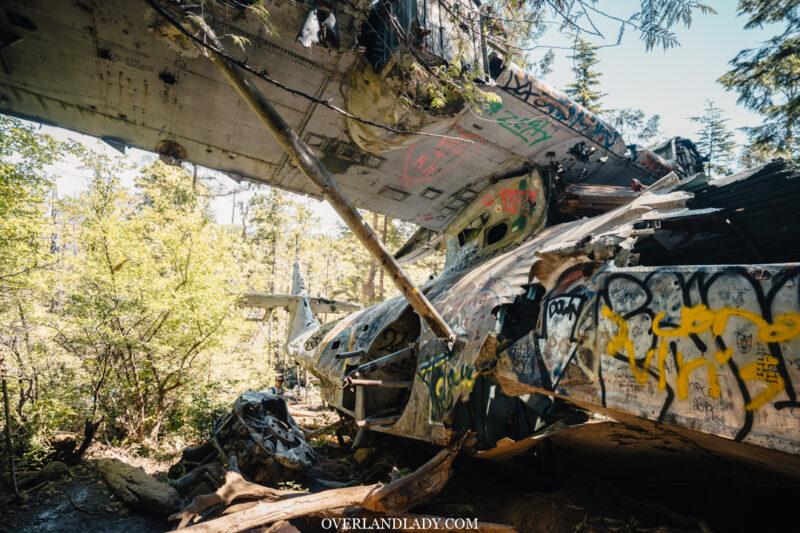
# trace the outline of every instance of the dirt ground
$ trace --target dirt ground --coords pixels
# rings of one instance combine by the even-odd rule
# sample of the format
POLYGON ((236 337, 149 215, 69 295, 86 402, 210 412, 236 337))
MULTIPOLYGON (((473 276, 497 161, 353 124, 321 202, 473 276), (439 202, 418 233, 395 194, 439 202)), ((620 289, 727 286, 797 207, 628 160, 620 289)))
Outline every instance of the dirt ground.
MULTIPOLYGON (((0 532, 38 533, 59 532, 114 533, 167 531, 170 527, 165 520, 131 511, 112 494, 95 465, 96 459, 89 459, 70 469, 72 474, 57 480, 49 481, 43 486, 22 494, 21 499, 0 507, 0 532)), ((0 500, 11 495, 6 492, 0 495, 0 500)))
MULTIPOLYGON (((794 505, 800 496, 798 487, 741 486, 723 477, 654 483, 639 472, 621 470, 613 475, 572 468, 570 462, 560 460, 557 453, 543 461, 541 456, 530 455, 511 462, 501 463, 458 458, 454 474, 441 494, 412 512, 455 518, 474 518, 513 526, 521 533, 627 532, 668 531, 786 531, 795 529, 794 505)), ((113 457, 144 468, 149 474, 164 477, 170 464, 139 459, 105 446, 93 446, 83 463, 70 469, 70 474, 45 484, 23 495, 22 499, 0 506, 0 532, 150 532, 170 530, 174 526, 161 518, 130 510, 110 492, 95 464, 99 457, 113 457)), ((370 433, 360 451, 354 454, 333 435, 315 441, 320 458, 317 466, 296 485, 313 491, 324 490, 319 480, 369 484, 387 481, 392 466, 409 473, 436 453, 436 448, 415 442, 370 433)), ((321 410, 319 404, 295 402, 290 407, 298 423, 307 427, 323 426, 337 419, 337 415, 321 410)), ((318 519, 292 520, 292 525, 303 532, 325 531, 318 519)), ((10 494, 0 491, 0 503, 10 494)))

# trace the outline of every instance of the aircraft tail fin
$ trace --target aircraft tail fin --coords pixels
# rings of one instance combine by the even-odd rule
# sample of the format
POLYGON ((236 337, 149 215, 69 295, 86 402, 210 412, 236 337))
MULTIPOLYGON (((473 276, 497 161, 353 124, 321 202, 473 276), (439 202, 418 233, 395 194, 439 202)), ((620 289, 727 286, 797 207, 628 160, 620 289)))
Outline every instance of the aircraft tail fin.
POLYGON ((300 264, 296 261, 294 265, 292 287, 291 295, 299 297, 296 305, 290 308, 291 314, 289 321, 287 344, 298 336, 312 328, 316 328, 320 325, 313 314, 305 286, 305 282, 300 270, 300 264))

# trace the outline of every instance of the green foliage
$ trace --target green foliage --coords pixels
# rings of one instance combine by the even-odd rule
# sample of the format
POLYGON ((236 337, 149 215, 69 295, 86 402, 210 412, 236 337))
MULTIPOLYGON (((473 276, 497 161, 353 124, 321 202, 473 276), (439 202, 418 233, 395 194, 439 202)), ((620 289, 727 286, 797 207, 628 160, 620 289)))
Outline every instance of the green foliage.
POLYGON ((596 89, 600 83, 599 79, 601 74, 592 68, 600 61, 597 57, 597 48, 576 35, 573 51, 573 55, 569 56, 573 61, 572 69, 575 76, 575 81, 567 85, 565 92, 577 102, 589 110, 596 113, 601 111, 600 101, 605 94, 596 89))
POLYGON ((760 27, 765 24, 786 23, 783 31, 767 41, 760 48, 741 51, 730 63, 732 68, 718 80, 728 89, 739 93, 739 103, 764 117, 764 122, 757 126, 745 128, 751 143, 759 150, 772 150, 789 154, 796 162, 800 162, 800 87, 798 83, 800 75, 800 0, 789 0, 782 2, 767 0, 739 0, 739 14, 748 17, 745 29, 760 27))
POLYGON ((641 9, 632 16, 631 20, 638 24, 641 39, 645 42, 647 51, 659 46, 665 50, 679 45, 676 35, 668 29, 679 23, 689 27, 692 21, 692 14, 695 9, 702 14, 716 14, 716 10, 705 4, 691 0, 641 0, 641 9))
POLYGON ((602 117, 605 121, 617 130, 623 137, 627 143, 635 143, 644 146, 650 146, 656 143, 662 135, 660 127, 660 115, 654 115, 647 117, 643 110, 631 108, 623 108, 603 112, 602 117))
POLYGON ((51 177, 45 172, 47 167, 53 163, 57 157, 69 150, 68 146, 57 142, 50 137, 36 133, 32 127, 10 117, 0 115, 0 295, 2 299, 0 309, 7 304, 8 292, 22 287, 25 274, 40 264, 44 260, 48 242, 43 236, 47 221, 47 199, 53 185, 51 177))
POLYGON ((712 101, 706 100, 703 115, 689 118, 694 122, 701 124, 701 128, 697 134, 697 146, 699 150, 707 159, 706 167, 709 176, 731 174, 737 145, 733 140, 734 134, 726 126, 727 118, 723 118, 723 110, 715 106, 712 101))
POLYGON ((767 146, 759 144, 747 144, 743 146, 739 156, 739 164, 742 169, 749 169, 761 165, 777 158, 790 159, 791 155, 785 152, 779 152, 767 146))
POLYGON ((66 227, 65 241, 81 252, 63 259, 66 287, 59 319, 53 323, 55 340, 62 349, 79 359, 89 376, 94 412, 99 408, 113 418, 127 438, 138 441, 146 439, 156 442, 166 417, 178 401, 178 391, 185 387, 192 368, 209 364, 204 356, 227 327, 235 298, 228 278, 235 270, 230 254, 231 236, 209 222, 189 196, 175 186, 178 180, 190 181, 188 174, 156 162, 139 181, 141 202, 120 186, 117 177, 122 169, 102 157, 86 161, 95 174, 88 190, 77 198, 63 203, 63 214, 77 225, 75 232, 66 227))
MULTIPOLYGON (((99 438, 135 446, 141 453, 206 437, 217 419, 245 389, 263 390, 271 384, 276 370, 291 367, 281 349, 286 339, 287 313, 277 309, 264 325, 245 321, 235 302, 242 291, 289 292, 293 261, 300 260, 310 294, 369 304, 399 294, 368 254, 347 230, 335 235, 320 234, 319 222, 303 200, 269 187, 258 191, 241 210, 247 215, 241 229, 215 223, 206 202, 212 191, 182 169, 156 162, 140 169, 52 140, 19 121, 0 116, 5 133, 0 141, 3 186, 0 202, 7 218, 26 228, 18 243, 4 240, 3 270, 21 267, 0 285, 0 359, 9 376, 14 437, 18 453, 35 460, 47 452, 47 436, 57 430, 80 431, 86 418, 105 419, 99 438), (81 154, 83 172, 91 176, 83 193, 59 202, 48 197, 52 182, 44 170, 70 152, 81 154), (135 189, 122 187, 122 177, 135 174, 135 189)), ((366 218, 394 250, 413 232, 412 226, 367 213, 366 218)), ((432 268, 441 268, 440 257, 410 270, 419 283, 426 280, 432 268)))

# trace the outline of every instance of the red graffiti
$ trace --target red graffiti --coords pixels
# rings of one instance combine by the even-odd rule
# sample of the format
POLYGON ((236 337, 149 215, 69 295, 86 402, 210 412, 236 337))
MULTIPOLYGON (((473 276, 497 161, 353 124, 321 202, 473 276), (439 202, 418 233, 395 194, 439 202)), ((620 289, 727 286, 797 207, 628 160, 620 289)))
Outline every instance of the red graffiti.
POLYGON ((492 205, 494 202, 494 198, 490 195, 485 195, 482 200, 483 200, 483 204, 486 206, 492 205))
POLYGON ((410 147, 405 160, 403 178, 403 185, 407 188, 442 176, 456 169, 475 155, 484 143, 484 139, 477 135, 466 131, 456 124, 453 124, 450 129, 455 129, 462 139, 470 142, 461 142, 457 139, 442 138, 436 146, 432 142, 416 143, 410 147))
POLYGON ((536 192, 525 190, 514 190, 509 189, 500 191, 500 196, 502 200, 504 210, 512 214, 521 214, 527 216, 530 214, 535 203, 536 192))

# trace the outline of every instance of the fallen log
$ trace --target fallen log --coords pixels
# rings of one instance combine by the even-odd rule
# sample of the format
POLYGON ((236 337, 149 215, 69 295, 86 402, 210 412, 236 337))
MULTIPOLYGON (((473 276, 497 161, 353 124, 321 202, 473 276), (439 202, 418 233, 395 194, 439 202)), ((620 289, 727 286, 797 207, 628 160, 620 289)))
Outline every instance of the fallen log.
POLYGON ((97 468, 103 475, 112 492, 124 503, 130 507, 163 516, 169 515, 179 508, 180 497, 176 489, 146 474, 143 469, 134 467, 115 459, 102 458, 97 461, 97 468))
MULTIPOLYGON (((312 494, 304 494, 275 501, 262 500, 252 507, 183 529, 188 532, 222 532, 235 533, 273 522, 322 513, 329 514, 331 509, 341 509, 349 507, 358 507, 377 513, 402 514, 415 506, 428 500, 442 489, 451 476, 453 461, 466 440, 466 436, 440 452, 410 475, 395 480, 385 485, 378 484, 334 489, 312 494)), ((186 523, 199 512, 190 506, 182 512, 174 515, 170 519, 181 519, 181 525, 186 523)), ((237 484, 242 490, 229 490, 224 493, 234 499, 248 493, 253 487, 237 484)), ((282 491, 260 487, 269 498, 282 491)), ((213 501, 214 496, 210 495, 203 503, 213 501)))
POLYGON ((314 429, 308 430, 301 427, 300 429, 304 432, 306 440, 314 438, 328 431, 333 430, 341 426, 342 422, 340 421, 336 421, 322 427, 314 429))
MULTIPOLYGON (((180 512, 170 516, 169 520, 180 520, 178 529, 185 527, 191 520, 201 512, 211 506, 221 503, 226 507, 236 499, 244 498, 257 499, 267 501, 275 501, 306 493, 301 491, 279 490, 246 481, 239 473, 233 470, 225 472, 224 484, 213 493, 196 496, 190 504, 180 512)), ((231 464, 235 466, 235 461, 231 459, 231 464)))

